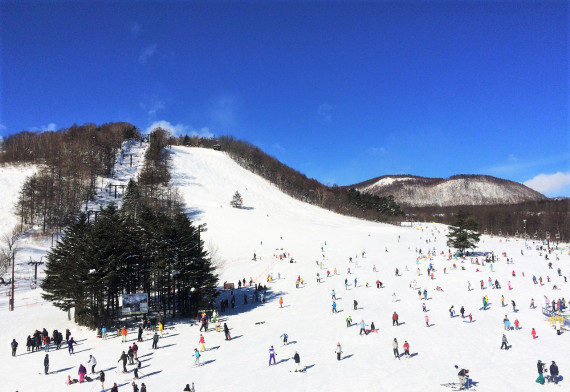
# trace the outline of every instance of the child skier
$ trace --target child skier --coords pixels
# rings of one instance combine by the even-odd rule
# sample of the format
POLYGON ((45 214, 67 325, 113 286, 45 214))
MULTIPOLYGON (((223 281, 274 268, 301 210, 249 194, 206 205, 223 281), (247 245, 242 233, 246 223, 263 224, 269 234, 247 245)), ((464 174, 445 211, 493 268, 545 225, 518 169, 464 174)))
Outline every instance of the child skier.
POLYGON ((272 345, 271 348, 269 350, 269 356, 270 354, 269 361, 269 365, 271 365, 271 361, 273 360, 273 362, 274 366, 276 362, 275 361, 276 353, 272 345))

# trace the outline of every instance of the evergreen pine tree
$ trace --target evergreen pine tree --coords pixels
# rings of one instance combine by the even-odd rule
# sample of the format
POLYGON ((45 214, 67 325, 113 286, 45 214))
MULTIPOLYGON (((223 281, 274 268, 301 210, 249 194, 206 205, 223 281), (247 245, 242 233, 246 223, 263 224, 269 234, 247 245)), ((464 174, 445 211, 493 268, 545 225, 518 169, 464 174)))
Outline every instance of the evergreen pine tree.
POLYGON ((478 232, 478 224, 464 211, 459 211, 456 216, 453 224, 449 228, 447 245, 456 249, 462 254, 466 250, 475 248, 480 239, 480 235, 478 232))
POLYGON ((241 208, 243 205, 243 200, 241 194, 237 191, 236 191, 230 203, 231 206, 235 208, 241 208))

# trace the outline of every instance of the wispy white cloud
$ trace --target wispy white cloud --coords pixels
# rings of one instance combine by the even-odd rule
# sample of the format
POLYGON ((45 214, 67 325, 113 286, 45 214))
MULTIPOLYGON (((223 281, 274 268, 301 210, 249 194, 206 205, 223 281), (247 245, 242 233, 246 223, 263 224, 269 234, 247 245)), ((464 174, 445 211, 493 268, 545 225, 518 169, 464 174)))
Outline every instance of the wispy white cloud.
POLYGON ((7 128, 4 124, 0 123, 0 131, 5 131, 7 128))
POLYGON ((532 168, 560 163, 566 161, 570 158, 570 155, 566 154, 551 156, 546 156, 540 159, 530 160, 524 159, 520 160, 511 153, 507 158, 507 162, 490 167, 484 167, 478 170, 479 172, 486 173, 497 176, 508 176, 532 168))
POLYGON ((550 194, 558 192, 567 187, 570 187, 570 172, 558 172, 551 174, 540 174, 531 179, 524 182, 524 186, 525 185, 541 193, 546 194, 550 194))
POLYGON ((517 162, 518 160, 518 159, 515 154, 509 154, 507 159, 509 160, 507 161, 513 162, 517 162))
POLYGON ((144 64, 157 52, 157 44, 155 43, 150 45, 146 47, 140 52, 139 57, 138 59, 139 63, 144 64))
POLYGON ((332 121, 332 114, 333 106, 327 103, 323 103, 318 107, 317 111, 318 115, 319 116, 321 120, 328 122, 332 121))
POLYGON ((53 122, 46 125, 43 125, 39 127, 31 127, 30 130, 33 131, 56 131, 57 129, 57 125, 53 122))
POLYGON ((152 123, 145 131, 150 132, 157 128, 161 128, 169 131, 172 135, 177 136, 184 135, 205 137, 210 138, 215 136, 208 127, 203 127, 199 129, 181 123, 173 124, 165 120, 160 120, 152 123))

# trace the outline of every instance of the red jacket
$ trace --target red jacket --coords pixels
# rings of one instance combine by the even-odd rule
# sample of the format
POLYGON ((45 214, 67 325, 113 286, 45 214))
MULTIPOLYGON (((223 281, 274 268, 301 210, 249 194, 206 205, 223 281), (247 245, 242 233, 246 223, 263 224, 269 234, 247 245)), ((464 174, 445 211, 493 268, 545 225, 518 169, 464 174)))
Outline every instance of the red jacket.
POLYGON ((396 313, 394 313, 392 317, 393 320, 398 320, 398 314, 396 313))
POLYGON ((409 351, 409 345, 408 343, 404 343, 403 347, 405 351, 409 351))

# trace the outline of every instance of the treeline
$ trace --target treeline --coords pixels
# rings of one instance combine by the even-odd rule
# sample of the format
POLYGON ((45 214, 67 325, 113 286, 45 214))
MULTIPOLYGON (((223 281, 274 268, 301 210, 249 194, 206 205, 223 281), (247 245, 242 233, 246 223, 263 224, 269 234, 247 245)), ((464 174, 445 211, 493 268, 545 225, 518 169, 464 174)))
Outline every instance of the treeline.
POLYGON ((119 299, 122 294, 149 293, 149 310, 173 317, 195 315, 196 310, 213 305, 216 294, 217 279, 203 246, 198 229, 194 227, 182 210, 170 216, 145 205, 144 200, 131 193, 126 195, 121 210, 111 205, 102 210, 95 221, 89 221, 83 212, 65 229, 65 235, 55 248, 48 253, 45 271, 46 276, 41 285, 44 291, 43 298, 66 312, 75 307, 75 321, 81 325, 94 327, 117 325, 120 317, 119 299), (139 211, 135 216, 132 211, 139 211))
POLYGON ((465 211, 478 223, 480 231, 488 234, 513 236, 517 233, 522 238, 525 232, 533 239, 536 232, 537 238, 544 240, 548 231, 552 241, 556 241, 556 233, 560 236, 560 240, 566 242, 570 241, 570 199, 563 200, 545 200, 514 204, 475 206, 445 207, 406 207, 406 215, 409 219, 424 221, 433 221, 446 224, 451 224, 458 209, 465 211))
POLYGON ((133 125, 120 122, 97 126, 93 124, 77 125, 54 132, 35 133, 26 131, 8 136, 4 141, 0 159, 1 163, 29 163, 38 165, 38 172, 26 180, 20 192, 17 209, 22 229, 37 225, 42 227, 43 232, 60 230, 68 224, 81 208, 82 202, 92 199, 97 193, 97 177, 111 175, 123 142, 130 139, 140 139, 140 133, 133 125))
POLYGON ((404 214, 396 202, 390 197, 374 199, 372 195, 358 194, 337 186, 328 187, 313 179, 309 179, 303 174, 289 167, 247 142, 224 136, 217 139, 205 138, 194 136, 182 136, 175 138, 170 138, 168 143, 176 145, 197 146, 212 148, 217 145, 241 166, 261 176, 276 186, 283 192, 299 200, 342 214, 377 221, 391 221, 404 214))

